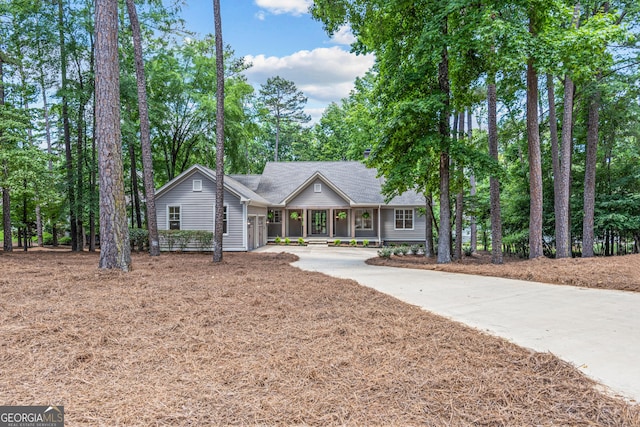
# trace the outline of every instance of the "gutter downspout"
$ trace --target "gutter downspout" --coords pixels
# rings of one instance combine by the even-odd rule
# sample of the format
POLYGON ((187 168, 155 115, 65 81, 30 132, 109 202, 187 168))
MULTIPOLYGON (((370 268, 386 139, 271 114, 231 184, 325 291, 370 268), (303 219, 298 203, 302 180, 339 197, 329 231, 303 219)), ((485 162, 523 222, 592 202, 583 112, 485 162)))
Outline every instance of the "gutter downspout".
POLYGON ((381 205, 379 205, 378 208, 378 246, 380 247, 382 244, 382 237, 381 220, 381 216, 382 214, 381 209, 381 205))
POLYGON ((248 212, 247 205, 248 201, 246 200, 244 201, 243 202, 243 239, 244 251, 248 251, 248 235, 247 231, 248 223, 248 212))

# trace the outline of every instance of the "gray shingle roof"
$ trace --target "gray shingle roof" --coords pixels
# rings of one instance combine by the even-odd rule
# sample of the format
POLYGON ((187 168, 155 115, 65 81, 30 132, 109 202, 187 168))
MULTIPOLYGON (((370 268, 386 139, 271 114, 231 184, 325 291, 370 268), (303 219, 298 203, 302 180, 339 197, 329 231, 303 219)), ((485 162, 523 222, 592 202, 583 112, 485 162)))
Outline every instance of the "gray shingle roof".
MULTIPOLYGON (((341 162, 268 162, 260 178, 259 183, 255 191, 274 204, 281 204, 290 195, 297 190, 308 180, 315 175, 319 174, 344 193, 354 204, 386 204, 380 190, 385 179, 376 177, 378 171, 366 167, 363 163, 354 161, 341 162)), ((392 199, 388 204, 392 205, 423 205, 425 198, 412 191, 410 191, 392 199)))
MULTIPOLYGON (((238 194, 246 198, 261 204, 267 205, 272 203, 259 194, 233 177, 225 174, 224 180, 224 184, 238 194)), ((215 181, 216 171, 200 165, 201 168, 209 174, 215 181)))
MULTIPOLYGON (((363 163, 352 161, 337 161, 335 162, 268 162, 262 175, 226 175, 224 182, 226 187, 242 197, 249 199, 260 205, 280 205, 314 176, 318 176, 327 181, 348 198, 350 202, 356 205, 375 205, 386 204, 380 191, 385 179, 376 177, 377 171, 366 167, 363 163)), ((422 206, 425 202, 424 197, 411 190, 401 195, 393 198, 388 204, 394 206, 422 206)), ((197 168, 208 175, 210 179, 215 180, 215 170, 199 165, 194 165, 179 176, 159 189, 155 194, 158 195, 170 188, 197 168)))

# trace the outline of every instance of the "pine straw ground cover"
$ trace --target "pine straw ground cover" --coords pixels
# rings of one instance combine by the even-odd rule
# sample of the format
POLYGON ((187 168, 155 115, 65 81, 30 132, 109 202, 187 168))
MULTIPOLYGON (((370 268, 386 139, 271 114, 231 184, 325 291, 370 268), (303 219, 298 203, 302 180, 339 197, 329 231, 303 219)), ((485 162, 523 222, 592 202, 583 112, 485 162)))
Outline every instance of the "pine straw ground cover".
POLYGON ((597 391, 594 383, 573 367, 550 354, 536 353, 429 313, 352 282, 298 270, 289 265, 295 258, 288 254, 226 254, 223 264, 212 264, 209 255, 163 255, 157 259, 135 254, 132 273, 97 270, 98 258, 94 253, 0 253, 0 405, 63 404, 67 426, 339 425, 425 425, 482 426, 581 425, 640 426, 640 408, 597 391))
POLYGON ((471 256, 463 256, 462 260, 453 262, 449 264, 437 264, 436 259, 422 256, 393 256, 389 259, 377 257, 367 260, 368 264, 411 268, 415 268, 517 279, 547 283, 569 285, 592 288, 611 289, 640 292, 640 254, 608 257, 553 259, 543 257, 531 260, 505 256, 503 265, 491 265, 491 254, 484 252, 471 256))

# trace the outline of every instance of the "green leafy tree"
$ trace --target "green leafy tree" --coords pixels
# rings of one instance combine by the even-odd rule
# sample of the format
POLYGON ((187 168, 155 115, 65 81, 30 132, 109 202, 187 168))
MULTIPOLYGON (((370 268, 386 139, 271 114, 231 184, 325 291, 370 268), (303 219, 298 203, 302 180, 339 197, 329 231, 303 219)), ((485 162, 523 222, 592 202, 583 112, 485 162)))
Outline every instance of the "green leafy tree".
MULTIPOLYGON (((259 101, 267 113, 265 117, 273 126, 275 135, 274 148, 274 162, 279 160, 281 137, 284 129, 291 128, 295 128, 294 124, 301 124, 310 121, 310 116, 304 113, 304 106, 306 105, 307 99, 302 92, 297 89, 294 82, 286 80, 279 76, 268 78, 266 83, 261 86, 259 101)), ((288 135, 292 135, 289 131, 288 135)))

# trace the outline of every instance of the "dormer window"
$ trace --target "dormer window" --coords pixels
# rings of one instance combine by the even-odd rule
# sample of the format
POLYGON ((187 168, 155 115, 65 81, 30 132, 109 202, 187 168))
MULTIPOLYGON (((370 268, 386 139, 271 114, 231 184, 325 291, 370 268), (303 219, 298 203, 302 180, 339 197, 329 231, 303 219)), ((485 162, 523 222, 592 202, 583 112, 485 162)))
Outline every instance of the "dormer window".
POLYGON ((314 183, 314 192, 317 193, 321 193, 321 185, 320 183, 316 183, 315 185, 314 183))
POLYGON ((193 180, 193 191, 196 192, 201 192, 202 190, 202 180, 193 180))

